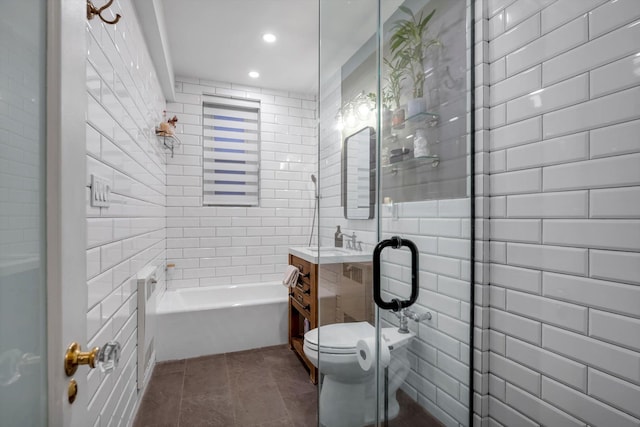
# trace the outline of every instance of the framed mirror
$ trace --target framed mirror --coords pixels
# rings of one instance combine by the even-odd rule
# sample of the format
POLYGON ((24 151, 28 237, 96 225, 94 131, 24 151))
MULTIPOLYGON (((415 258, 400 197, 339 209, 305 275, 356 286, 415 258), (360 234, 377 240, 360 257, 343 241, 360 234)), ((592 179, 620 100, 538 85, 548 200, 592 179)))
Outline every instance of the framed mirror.
POLYGON ((345 138, 342 153, 342 202, 344 209, 344 215, 346 219, 370 219, 374 218, 375 195, 376 140, 375 128, 368 126, 345 138))

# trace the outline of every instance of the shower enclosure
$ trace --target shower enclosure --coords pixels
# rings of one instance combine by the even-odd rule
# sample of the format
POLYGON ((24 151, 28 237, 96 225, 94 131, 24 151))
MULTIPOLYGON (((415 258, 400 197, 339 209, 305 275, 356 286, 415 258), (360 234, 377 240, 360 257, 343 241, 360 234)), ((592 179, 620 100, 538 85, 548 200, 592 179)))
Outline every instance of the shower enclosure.
POLYGON ((471 425, 473 298, 473 163, 472 77, 473 15, 471 1, 421 0, 343 0, 320 3, 320 59, 318 179, 319 189, 318 248, 320 252, 319 279, 319 348, 335 348, 325 325, 362 322, 357 340, 358 365, 350 368, 359 385, 340 383, 349 390, 343 402, 335 402, 335 384, 327 380, 331 356, 319 351, 319 426, 402 425, 471 425), (370 254, 371 263, 323 263, 321 253, 334 246, 337 227, 342 231, 345 249, 370 254))

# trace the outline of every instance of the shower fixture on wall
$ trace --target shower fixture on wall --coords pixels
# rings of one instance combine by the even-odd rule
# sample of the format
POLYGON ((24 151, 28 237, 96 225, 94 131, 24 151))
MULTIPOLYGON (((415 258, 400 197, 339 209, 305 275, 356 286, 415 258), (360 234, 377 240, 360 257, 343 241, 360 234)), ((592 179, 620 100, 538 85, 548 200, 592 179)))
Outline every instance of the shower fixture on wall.
POLYGON ((121 19, 121 15, 117 13, 115 19, 111 20, 106 19, 102 16, 102 12, 109 8, 112 4, 114 0, 110 0, 103 6, 97 9, 93 4, 91 0, 87 0, 87 19, 89 20, 93 19, 97 14, 101 20, 106 23, 111 25, 115 24, 121 19))
POLYGON ((318 210, 319 197, 317 179, 315 174, 311 174, 310 177, 314 185, 314 199, 315 199, 313 216, 312 225, 310 231, 309 243, 308 245, 310 248, 311 244, 313 235, 314 226, 315 228, 316 213, 318 210))
POLYGON ((312 182, 313 182, 315 190, 314 192, 314 196, 317 200, 319 197, 317 183, 317 179, 315 175, 316 174, 311 174, 310 177, 312 182))

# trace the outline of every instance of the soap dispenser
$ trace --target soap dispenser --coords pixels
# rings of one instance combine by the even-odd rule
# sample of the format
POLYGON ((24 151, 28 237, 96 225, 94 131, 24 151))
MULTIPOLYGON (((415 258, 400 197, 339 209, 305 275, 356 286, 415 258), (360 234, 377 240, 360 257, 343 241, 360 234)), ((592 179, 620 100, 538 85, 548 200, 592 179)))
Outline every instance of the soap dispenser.
POLYGON ((340 225, 337 226, 337 230, 335 233, 335 237, 334 239, 335 247, 343 248, 343 236, 340 227, 340 225))

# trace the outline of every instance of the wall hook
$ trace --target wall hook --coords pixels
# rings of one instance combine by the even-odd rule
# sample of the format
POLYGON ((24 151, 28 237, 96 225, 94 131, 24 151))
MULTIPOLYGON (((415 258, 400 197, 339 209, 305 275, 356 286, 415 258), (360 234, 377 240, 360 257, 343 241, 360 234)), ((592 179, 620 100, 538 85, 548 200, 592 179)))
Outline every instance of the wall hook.
POLYGON ((111 6, 114 0, 110 0, 103 6, 97 9, 93 4, 91 0, 87 0, 87 19, 92 20, 97 14, 102 21, 108 24, 115 24, 121 19, 121 15, 117 13, 115 19, 111 20, 106 19, 102 16, 102 12, 107 9, 111 6))

